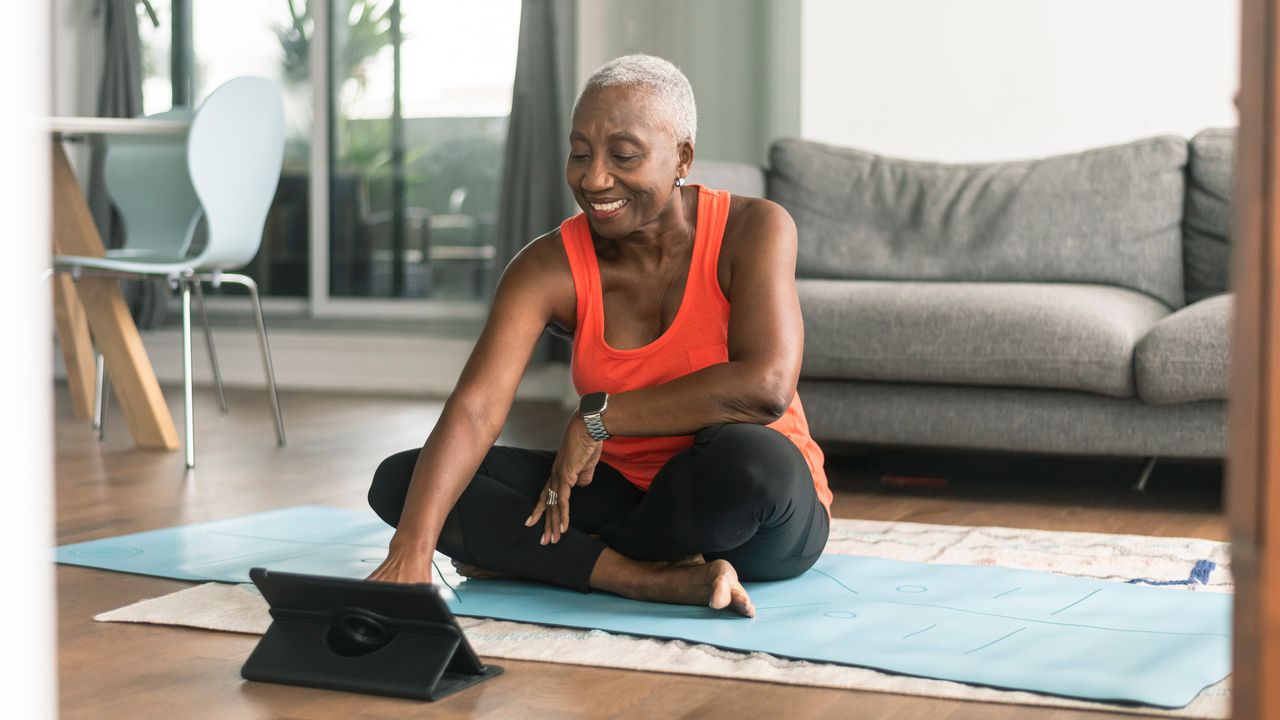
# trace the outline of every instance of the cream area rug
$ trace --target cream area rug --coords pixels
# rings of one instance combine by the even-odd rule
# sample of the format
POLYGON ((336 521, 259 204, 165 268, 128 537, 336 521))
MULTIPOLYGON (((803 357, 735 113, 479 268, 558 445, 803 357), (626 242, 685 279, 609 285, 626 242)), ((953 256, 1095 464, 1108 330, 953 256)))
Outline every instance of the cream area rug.
MULTIPOLYGON (((1229 679, 1206 689, 1189 706, 1173 711, 1145 707, 1100 703, 892 674, 862 668, 784 659, 761 653, 740 653, 705 645, 485 619, 458 618, 476 652, 485 657, 563 663, 926 696, 972 701, 1048 706, 1186 718, 1228 718, 1230 713, 1229 679)), ((1233 590, 1227 543, 1192 539, 835 519, 826 551, 907 561, 970 565, 995 565, 1095 579, 1166 586, 1175 591, 1226 592, 1233 590)), ((270 623, 267 605, 253 587, 208 583, 97 615, 97 621, 166 624, 261 635, 270 623)), ((447 562, 437 563, 444 580, 455 585, 461 580, 447 562)))

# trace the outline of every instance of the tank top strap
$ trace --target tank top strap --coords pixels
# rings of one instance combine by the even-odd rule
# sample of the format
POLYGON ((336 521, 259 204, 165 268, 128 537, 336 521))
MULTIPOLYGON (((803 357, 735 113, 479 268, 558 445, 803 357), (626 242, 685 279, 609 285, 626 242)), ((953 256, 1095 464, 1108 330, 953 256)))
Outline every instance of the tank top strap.
POLYGON ((594 297, 600 295, 594 285, 598 280, 597 262, 588 219, 585 214, 579 213, 562 222, 560 229, 561 237, 569 263, 576 295, 576 321, 575 338, 582 338, 589 327, 594 297))
POLYGON ((697 184, 700 195, 699 212, 696 231, 699 235, 700 257, 696 259, 702 280, 702 291, 706 299, 718 301, 727 309, 728 303, 718 282, 718 266, 730 205, 731 195, 728 191, 711 189, 697 184))

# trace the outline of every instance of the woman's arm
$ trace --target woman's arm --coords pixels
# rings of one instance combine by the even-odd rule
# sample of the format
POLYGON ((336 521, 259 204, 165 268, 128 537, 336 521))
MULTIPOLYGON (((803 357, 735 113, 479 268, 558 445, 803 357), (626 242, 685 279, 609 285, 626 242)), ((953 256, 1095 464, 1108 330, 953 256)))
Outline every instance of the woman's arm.
POLYGON ((455 504, 503 428, 520 380, 539 337, 552 316, 558 283, 569 282, 569 297, 573 292, 567 269, 557 265, 559 233, 552 233, 533 242, 514 258, 500 280, 484 329, 434 429, 430 432, 415 468, 387 559, 369 578, 397 582, 430 582, 431 559, 447 514, 455 504))
POLYGON ((729 422, 767 424, 779 419, 794 398, 803 352, 803 324, 794 280, 797 239, 795 225, 787 212, 777 204, 763 200, 744 201, 726 229, 723 253, 728 253, 730 280, 727 295, 731 305, 728 333, 728 362, 713 365, 660 385, 611 395, 603 418, 608 432, 621 436, 656 436, 690 434, 710 425, 729 422))

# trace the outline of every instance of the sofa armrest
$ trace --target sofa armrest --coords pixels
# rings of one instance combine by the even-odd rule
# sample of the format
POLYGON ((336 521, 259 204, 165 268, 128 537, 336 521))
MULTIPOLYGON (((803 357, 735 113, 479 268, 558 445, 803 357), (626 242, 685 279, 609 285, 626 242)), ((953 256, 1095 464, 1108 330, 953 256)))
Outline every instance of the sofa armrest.
POLYGON ((1134 355, 1136 383, 1139 397, 1151 404, 1170 404, 1227 399, 1230 345, 1234 299, 1233 294, 1220 294, 1189 305, 1159 321, 1137 344, 1134 355))

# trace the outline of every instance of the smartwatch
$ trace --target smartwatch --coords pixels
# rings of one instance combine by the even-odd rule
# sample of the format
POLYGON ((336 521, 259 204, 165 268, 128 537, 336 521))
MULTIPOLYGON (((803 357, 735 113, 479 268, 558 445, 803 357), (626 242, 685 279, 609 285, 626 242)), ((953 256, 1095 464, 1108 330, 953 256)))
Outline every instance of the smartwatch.
POLYGON ((582 396, 578 409, 579 415, 583 419, 589 435, 593 440, 602 441, 611 437, 610 433, 606 430, 601 417, 607 407, 608 393, 604 392, 594 392, 582 396))

